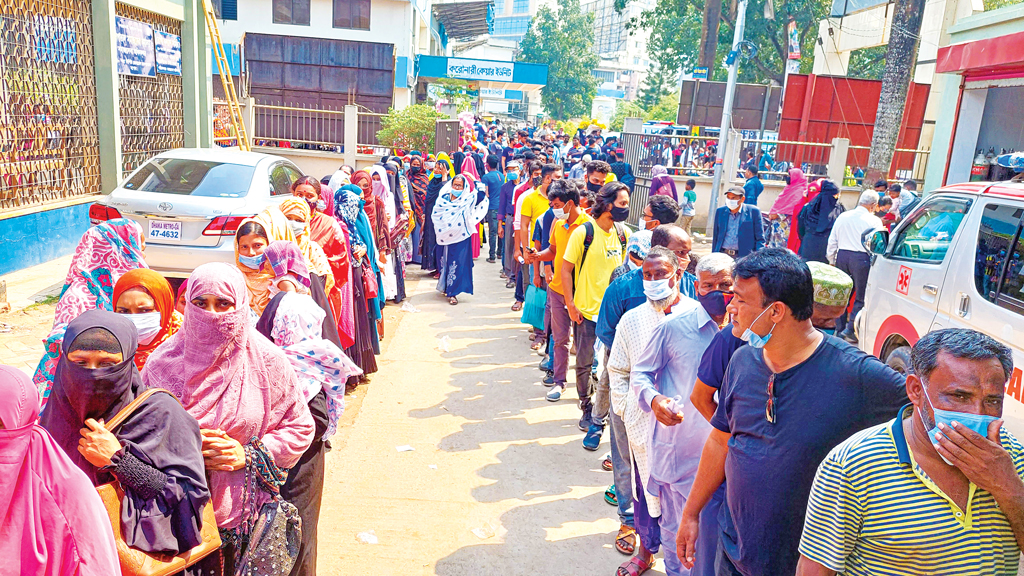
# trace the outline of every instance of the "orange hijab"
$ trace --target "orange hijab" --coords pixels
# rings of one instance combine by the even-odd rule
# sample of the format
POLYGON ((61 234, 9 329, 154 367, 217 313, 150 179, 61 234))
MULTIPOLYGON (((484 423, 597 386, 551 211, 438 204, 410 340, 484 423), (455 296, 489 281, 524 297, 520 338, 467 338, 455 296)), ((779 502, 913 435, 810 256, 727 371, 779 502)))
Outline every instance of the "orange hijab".
POLYGON ((162 343, 181 328, 183 316, 175 310, 175 296, 166 279, 158 273, 148 268, 132 269, 123 275, 115 285, 113 293, 113 302, 115 306, 121 294, 133 288, 142 288, 154 299, 156 310, 161 314, 161 329, 150 343, 145 345, 139 345, 134 358, 137 368, 141 371, 150 354, 162 343))

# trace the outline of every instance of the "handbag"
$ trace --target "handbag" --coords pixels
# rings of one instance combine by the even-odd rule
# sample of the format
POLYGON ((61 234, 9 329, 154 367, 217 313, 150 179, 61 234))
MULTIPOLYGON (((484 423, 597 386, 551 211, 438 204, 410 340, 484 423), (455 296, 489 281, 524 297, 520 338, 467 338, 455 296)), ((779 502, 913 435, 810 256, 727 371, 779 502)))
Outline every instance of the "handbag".
POLYGON ((301 518, 296 507, 278 496, 262 506, 249 538, 245 551, 236 565, 235 576, 252 576, 285 575, 290 573, 297 557, 301 541, 301 518))
POLYGON ((367 299, 378 297, 379 293, 377 278, 376 274, 373 269, 372 264, 367 260, 362 268, 362 279, 364 287, 364 297, 367 299))
MULTIPOLYGON (((249 533, 248 543, 235 565, 235 576, 280 576, 289 574, 298 556, 302 535, 301 517, 295 506, 281 498, 278 487, 268 481, 256 469, 260 467, 259 458, 263 453, 251 446, 246 446, 246 490, 252 495, 261 490, 272 495, 272 499, 261 506, 259 513, 249 533)), ((277 468, 272 463, 263 461, 264 465, 277 472, 283 484, 286 472, 277 468)))
MULTIPOLYGON (((125 576, 163 576, 175 574, 221 548, 221 540, 216 522, 212 500, 208 501, 203 510, 201 533, 202 542, 190 550, 178 554, 146 552, 128 546, 123 538, 121 522, 121 511, 124 491, 118 480, 96 487, 110 519, 120 563, 121 573, 125 576)), ((112 432, 118 427, 147 399, 154 394, 159 392, 171 394, 168 390, 152 388, 143 392, 106 424, 106 428, 112 432)))
POLYGON ((531 325, 538 330, 544 330, 544 321, 547 293, 545 289, 538 288, 531 283, 527 288, 524 301, 525 300, 522 312, 521 323, 527 324, 531 325))

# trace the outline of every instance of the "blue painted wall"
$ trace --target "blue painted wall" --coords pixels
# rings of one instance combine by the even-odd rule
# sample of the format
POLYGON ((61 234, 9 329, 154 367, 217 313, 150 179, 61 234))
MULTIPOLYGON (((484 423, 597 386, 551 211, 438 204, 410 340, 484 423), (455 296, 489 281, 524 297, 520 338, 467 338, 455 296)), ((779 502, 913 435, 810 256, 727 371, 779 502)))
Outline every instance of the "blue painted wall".
POLYGON ((48 261, 72 253, 75 249, 82 235, 90 226, 88 212, 91 202, 63 208, 38 212, 17 217, 0 220, 0 268, 0 275, 6 274, 48 261))

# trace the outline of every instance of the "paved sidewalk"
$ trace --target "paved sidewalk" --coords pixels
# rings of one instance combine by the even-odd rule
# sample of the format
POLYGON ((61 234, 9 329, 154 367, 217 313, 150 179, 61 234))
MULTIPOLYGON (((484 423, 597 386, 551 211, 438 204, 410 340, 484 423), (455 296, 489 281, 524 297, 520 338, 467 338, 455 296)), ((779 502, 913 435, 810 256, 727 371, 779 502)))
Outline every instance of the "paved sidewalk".
POLYGON ((0 281, 6 281, 8 312, 0 312, 0 363, 15 366, 32 375, 43 353, 43 342, 51 330, 56 300, 60 293, 71 261, 71 254, 51 261, 0 277, 0 281))
MULTIPOLYGON (((562 402, 546 402, 537 364, 541 358, 530 351, 526 328, 510 309, 512 293, 498 277, 499 268, 480 259, 475 262, 475 295, 461 295, 455 307, 434 289, 436 282, 412 265, 407 275, 408 300, 420 312, 405 312, 378 361, 382 369, 356 391, 360 410, 332 441, 334 448, 328 455, 323 506, 319 528, 318 570, 321 574, 442 575, 611 575, 628 558, 615 551, 612 544, 619 526, 615 508, 605 503, 602 496, 613 475, 600 469, 600 460, 608 448, 607 436, 597 453, 582 449, 575 388, 570 382, 562 402), (374 531, 378 544, 361 543, 357 535, 374 531)), ((384 310, 390 327, 397 308, 390 306, 384 310)))

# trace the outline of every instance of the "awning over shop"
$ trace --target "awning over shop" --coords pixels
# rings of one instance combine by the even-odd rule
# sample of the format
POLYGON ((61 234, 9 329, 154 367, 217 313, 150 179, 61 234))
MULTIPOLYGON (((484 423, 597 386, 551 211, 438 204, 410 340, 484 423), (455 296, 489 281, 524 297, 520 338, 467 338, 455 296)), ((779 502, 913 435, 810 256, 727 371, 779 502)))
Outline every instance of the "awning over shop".
POLYGON ((1013 73, 1024 74, 1024 31, 1002 36, 940 47, 937 55, 936 72, 962 74, 968 76, 983 76, 1013 73))
POLYGON ((432 8, 435 16, 442 24, 448 38, 459 40, 471 39, 484 34, 490 34, 493 29, 493 0, 471 0, 469 1, 458 1, 434 4, 432 8))
POLYGON ((478 83, 480 88, 528 91, 543 87, 547 84, 548 66, 544 64, 498 61, 424 55, 418 55, 416 62, 416 76, 421 79, 454 78, 472 81, 478 83))

